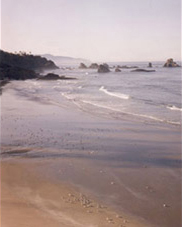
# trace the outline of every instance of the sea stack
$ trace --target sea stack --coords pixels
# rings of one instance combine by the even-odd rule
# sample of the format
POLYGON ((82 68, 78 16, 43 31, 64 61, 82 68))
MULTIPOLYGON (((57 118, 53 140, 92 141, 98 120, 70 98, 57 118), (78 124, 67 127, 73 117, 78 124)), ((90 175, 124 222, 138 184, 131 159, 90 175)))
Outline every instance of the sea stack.
POLYGON ((148 67, 151 68, 152 68, 152 64, 153 63, 149 62, 148 67))
POLYGON ((98 73, 105 73, 110 72, 109 67, 107 64, 103 64, 99 65, 98 69, 98 73))
POLYGON ((120 68, 118 67, 116 67, 115 70, 115 72, 121 72, 120 68))
POLYGON ((87 69, 87 67, 84 63, 80 63, 79 69, 87 69))
POLYGON ((180 67, 176 62, 175 63, 171 57, 170 59, 168 59, 164 65, 164 67, 180 67))
POLYGON ((99 65, 97 63, 93 63, 88 67, 91 69, 98 69, 99 65))

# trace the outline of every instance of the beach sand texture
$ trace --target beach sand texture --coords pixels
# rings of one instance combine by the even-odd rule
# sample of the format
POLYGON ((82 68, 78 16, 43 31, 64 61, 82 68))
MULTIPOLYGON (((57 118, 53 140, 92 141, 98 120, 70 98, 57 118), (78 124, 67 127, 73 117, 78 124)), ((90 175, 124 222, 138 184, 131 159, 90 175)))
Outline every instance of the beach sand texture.
POLYGON ((64 105, 58 106, 31 100, 17 94, 14 89, 13 84, 8 84, 2 96, 2 136, 1 151, 1 227, 14 227, 25 226, 29 227, 42 226, 60 227, 73 226, 96 226, 100 227, 111 226, 130 227, 157 226, 164 227, 181 227, 181 173, 180 128, 172 126, 168 127, 129 121, 117 121, 88 114, 64 105))

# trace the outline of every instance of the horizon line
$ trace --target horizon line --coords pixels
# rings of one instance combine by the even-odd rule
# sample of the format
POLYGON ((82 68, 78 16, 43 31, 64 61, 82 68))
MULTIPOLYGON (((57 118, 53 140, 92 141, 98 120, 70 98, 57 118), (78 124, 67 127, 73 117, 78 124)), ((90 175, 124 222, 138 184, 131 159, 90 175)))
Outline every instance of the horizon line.
POLYGON ((111 63, 120 62, 164 62, 171 58, 175 61, 178 62, 182 63, 182 60, 176 60, 172 57, 168 58, 164 60, 145 60, 147 59, 143 60, 122 60, 124 61, 120 60, 91 60, 87 58, 83 57, 79 57, 69 56, 61 55, 49 53, 40 54, 39 52, 39 54, 35 54, 31 51, 22 51, 24 50, 15 51, 3 50, 2 46, 1 48, 0 46, 0 50, 2 50, 2 51, 14 54, 17 54, 21 52, 24 53, 34 55, 40 56, 47 55, 52 55, 54 57, 61 57, 77 59, 83 60, 91 62, 107 62, 111 63))

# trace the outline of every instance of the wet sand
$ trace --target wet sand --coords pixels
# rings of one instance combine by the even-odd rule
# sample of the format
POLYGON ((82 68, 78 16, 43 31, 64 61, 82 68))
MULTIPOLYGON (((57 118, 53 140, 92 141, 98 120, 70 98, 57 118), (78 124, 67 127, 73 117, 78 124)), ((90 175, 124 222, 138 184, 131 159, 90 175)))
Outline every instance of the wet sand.
POLYGON ((49 181, 40 175, 35 171, 37 163, 32 162, 30 163, 24 163, 22 159, 17 161, 11 160, 1 162, 1 184, 2 182, 1 191, 1 226, 12 226, 16 227, 23 226, 64 226, 68 227, 79 226, 131 226, 146 226, 146 223, 138 220, 128 215, 122 213, 122 215, 112 210, 108 207, 84 194, 77 188, 65 183, 66 182, 57 183, 49 181))
POLYGON ((158 226, 162 227, 181 226, 181 139, 180 128, 172 126, 154 125, 126 120, 120 121, 103 118, 85 113, 64 103, 59 106, 37 100, 31 100, 26 97, 19 96, 13 89, 5 89, 2 99, 2 117, 1 174, 2 226, 30 226, 59 226, 86 226, 158 226))

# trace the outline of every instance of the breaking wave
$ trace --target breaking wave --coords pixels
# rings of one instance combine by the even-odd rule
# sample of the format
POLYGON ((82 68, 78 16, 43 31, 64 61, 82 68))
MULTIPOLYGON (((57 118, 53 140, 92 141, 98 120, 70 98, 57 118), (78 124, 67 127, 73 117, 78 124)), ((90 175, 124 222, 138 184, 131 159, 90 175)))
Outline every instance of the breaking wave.
POLYGON ((167 106, 168 109, 176 111, 182 111, 182 108, 177 107, 173 105, 169 106, 171 105, 167 106))
POLYGON ((125 111, 122 111, 111 107, 96 103, 90 101, 82 100, 83 103, 88 104, 101 108, 107 109, 112 111, 119 112, 122 114, 130 115, 132 116, 148 119, 160 122, 164 122, 170 124, 176 125, 180 125, 180 122, 172 121, 164 119, 159 118, 149 115, 141 114, 133 113, 125 111))
POLYGON ((103 92, 108 95, 116 97, 122 99, 128 99, 131 97, 128 95, 116 92, 111 92, 104 88, 104 86, 101 86, 99 90, 103 92))

